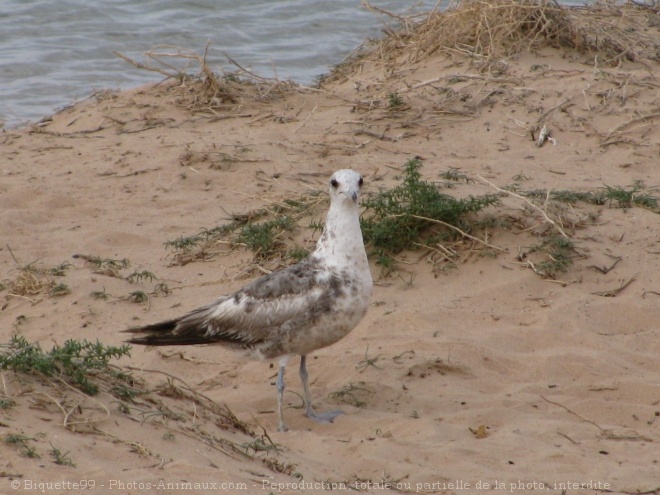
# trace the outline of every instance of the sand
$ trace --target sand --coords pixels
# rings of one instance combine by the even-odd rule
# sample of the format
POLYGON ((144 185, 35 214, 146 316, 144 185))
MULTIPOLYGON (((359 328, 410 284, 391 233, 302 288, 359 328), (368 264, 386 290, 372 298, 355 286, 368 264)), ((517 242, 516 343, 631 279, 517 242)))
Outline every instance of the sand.
MULTIPOLYGON (((538 201, 536 210, 521 198, 503 194, 501 205, 488 211, 500 224, 475 234, 506 253, 465 239, 453 245, 457 257, 445 261, 439 248, 400 252, 395 269, 386 272, 371 259, 375 283, 372 307, 361 324, 344 341, 316 353, 308 362, 316 409, 343 408, 347 413, 326 426, 311 422, 301 414, 296 359, 289 367, 286 417, 291 432, 276 432, 275 368, 221 347, 138 349, 113 364, 135 376, 146 390, 168 383, 193 390, 230 409, 253 435, 217 423, 218 414, 187 395, 153 393, 124 404, 106 390, 89 398, 56 379, 2 371, 0 435, 25 435, 39 458, 29 458, 19 446, 0 441, 0 492, 73 493, 86 486, 93 493, 318 493, 322 492, 415 493, 656 493, 660 492, 660 225, 658 212, 648 208, 538 201), (545 255, 528 251, 551 235, 561 235, 541 214, 542 210, 572 237, 580 256, 552 279, 536 272, 545 255), (54 463, 53 446, 67 454, 76 467, 54 463), (163 404, 183 415, 178 420, 163 413, 163 404)), ((420 155, 424 179, 443 184, 442 173, 455 167, 472 179, 442 191, 457 196, 497 192, 477 176, 501 188, 517 183, 519 192, 540 189, 586 191, 643 184, 643 192, 658 198, 660 153, 658 62, 597 66, 593 55, 548 48, 509 57, 504 72, 484 74, 464 55, 438 52, 418 62, 403 62, 391 72, 370 58, 318 89, 284 85, 267 95, 266 84, 211 112, 191 111, 196 87, 169 81, 119 93, 102 93, 23 130, 5 130, 0 137, 0 276, 5 286, 0 296, 3 344, 15 333, 48 349, 71 338, 121 345, 125 328, 176 316, 234 290, 260 273, 248 249, 219 243, 206 258, 181 265, 164 243, 228 222, 228 214, 246 214, 278 200, 325 188, 326 179, 338 168, 352 168, 364 174, 367 193, 398 184, 405 161, 420 155), (47 289, 17 296, 11 286, 27 263, 43 269, 70 263, 63 277, 45 278, 68 286, 70 293, 52 297, 47 289), (129 260, 131 266, 102 274, 77 254, 129 260), (128 301, 131 291, 152 292, 157 282, 165 282, 172 292, 150 296, 147 304, 128 301), (545 122, 554 141, 537 148, 534 138, 545 122), (147 270, 159 279, 128 282, 126 275, 147 270), (404 101, 400 109, 388 109, 389 94, 397 92, 404 101), (93 291, 106 291, 108 300, 92 297, 93 291)), ((307 227, 310 219, 322 220, 323 203, 285 240, 311 247, 320 234, 307 227)), ((274 269, 283 261, 274 258, 263 269, 274 269)))

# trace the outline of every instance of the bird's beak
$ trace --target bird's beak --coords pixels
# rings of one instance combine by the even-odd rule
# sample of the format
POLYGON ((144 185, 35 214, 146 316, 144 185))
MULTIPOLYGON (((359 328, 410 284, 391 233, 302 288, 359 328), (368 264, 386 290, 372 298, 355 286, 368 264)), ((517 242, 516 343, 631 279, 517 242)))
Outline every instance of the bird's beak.
POLYGON ((351 200, 352 202, 357 204, 358 202, 359 194, 359 190, 356 190, 351 188, 343 191, 342 192, 346 198, 351 200))

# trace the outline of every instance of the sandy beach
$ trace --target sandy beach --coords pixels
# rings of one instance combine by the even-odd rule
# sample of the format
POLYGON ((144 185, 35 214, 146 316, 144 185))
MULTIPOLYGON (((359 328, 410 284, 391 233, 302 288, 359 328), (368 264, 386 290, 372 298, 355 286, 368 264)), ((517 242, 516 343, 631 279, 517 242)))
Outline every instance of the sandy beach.
POLYGON ((346 412, 332 424, 317 424, 304 417, 296 358, 289 366, 286 416, 290 432, 277 432, 275 363, 252 361, 223 346, 138 348, 110 363, 114 371, 131 374, 130 380, 99 373, 99 393, 88 396, 62 377, 0 371, 0 492, 178 493, 524 493, 660 493, 660 79, 660 23, 657 8, 634 6, 580 9, 547 25, 581 28, 534 31, 556 8, 541 9, 535 29, 511 10, 519 30, 497 38, 495 24, 474 40, 458 28, 473 29, 496 8, 513 8, 504 0, 489 7, 475 1, 436 24, 454 43, 433 32, 435 21, 403 29, 336 68, 317 89, 243 74, 215 78, 201 70, 200 77, 172 79, 119 93, 103 92, 27 128, 0 133, 0 319, 4 345, 16 334, 46 350, 72 339, 122 346, 124 329, 178 316, 235 290, 261 274, 293 262, 292 248, 312 250, 327 207, 327 180, 336 169, 353 168, 364 176, 366 197, 401 184, 405 163, 419 156, 422 177, 453 198, 498 193, 500 201, 472 218, 474 230, 393 254, 394 266, 384 268, 368 245, 375 291, 367 316, 347 338, 309 357, 311 388, 317 410, 341 408, 346 412), (274 255, 260 256, 233 237, 198 236, 218 226, 280 217, 305 197, 309 208, 292 212, 296 227, 279 234, 274 255), (571 242, 567 251, 551 251, 551 239, 571 242), (538 138, 543 128, 550 132, 540 147, 538 138), (606 43, 604 32, 623 44, 606 43))

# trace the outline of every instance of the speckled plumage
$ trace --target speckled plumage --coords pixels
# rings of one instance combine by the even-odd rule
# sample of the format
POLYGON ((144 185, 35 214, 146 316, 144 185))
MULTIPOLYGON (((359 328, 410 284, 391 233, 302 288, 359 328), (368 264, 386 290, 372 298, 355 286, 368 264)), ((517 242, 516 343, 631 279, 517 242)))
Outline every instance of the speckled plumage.
POLYGON ((279 358, 278 397, 280 430, 287 430, 282 415, 282 400, 284 367, 293 355, 301 355, 300 373, 305 393, 308 417, 320 421, 331 421, 339 412, 318 416, 311 408, 307 382, 306 355, 313 351, 333 344, 348 334, 360 321, 366 313, 371 296, 372 281, 359 223, 359 196, 362 180, 359 174, 351 170, 341 170, 334 173, 330 180, 331 203, 324 230, 313 253, 299 263, 256 279, 231 295, 222 297, 179 318, 126 331, 144 335, 131 338, 128 343, 151 345, 222 344, 247 350, 258 357, 268 359, 279 358))

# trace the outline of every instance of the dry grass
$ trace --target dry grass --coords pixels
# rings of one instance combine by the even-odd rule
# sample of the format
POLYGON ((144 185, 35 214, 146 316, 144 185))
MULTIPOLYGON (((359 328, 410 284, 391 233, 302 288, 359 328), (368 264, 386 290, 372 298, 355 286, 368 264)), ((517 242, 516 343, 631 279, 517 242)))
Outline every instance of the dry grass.
POLYGON ((42 271, 37 270, 30 267, 21 268, 14 280, 8 281, 8 285, 11 295, 22 296, 27 297, 34 296, 54 286, 55 282, 42 271))
MULTIPOLYGON (((43 420, 75 433, 91 435, 129 446, 131 452, 163 461, 161 457, 133 439, 127 438, 125 431, 130 423, 140 423, 154 433, 165 430, 168 439, 173 441, 178 437, 188 437, 230 457, 262 462, 265 467, 275 472, 292 472, 295 466, 268 457, 269 452, 250 451, 244 446, 263 445, 274 451, 279 450, 265 431, 261 434, 255 432, 252 426, 238 419, 229 408, 200 393, 179 377, 162 371, 126 366, 120 367, 106 363, 101 366, 84 367, 89 363, 77 355, 75 361, 86 379, 92 380, 96 388, 93 394, 84 391, 75 383, 70 383, 64 372, 64 361, 51 362, 44 359, 54 353, 42 353, 39 348, 19 337, 23 352, 18 354, 15 349, 3 344, 6 371, 0 372, 0 397, 3 409, 12 409, 18 415, 27 408, 37 411, 43 420), (146 381, 148 375, 164 376, 165 380, 157 384, 146 381)), ((20 445, 22 455, 37 459, 41 456, 36 446, 27 445, 28 437, 8 431, 3 440, 20 445)), ((79 342, 70 340, 67 349, 76 348, 79 342)), ((110 349, 97 342, 93 347, 97 350, 110 349)), ((67 453, 58 457, 66 463, 67 453)), ((71 457, 78 457, 81 452, 75 451, 71 457)), ((2 426, 13 428, 9 423, 2 426)))
MULTIPOLYGON (((46 292, 49 296, 61 296, 70 293, 68 286, 63 283, 59 283, 57 279, 65 276, 66 271, 71 265, 66 262, 54 267, 48 268, 37 266, 37 262, 33 262, 25 265, 20 264, 9 247, 7 246, 9 251, 17 265, 15 270, 16 274, 13 279, 5 279, 0 281, 0 291, 8 290, 6 297, 7 300, 12 297, 21 298, 29 301, 33 304, 37 302, 36 296, 46 292)), ((0 310, 5 308, 8 303, 6 302, 0 306, 0 310)))
MULTIPOLYGON (((327 208, 328 198, 318 190, 312 190, 296 197, 273 196, 260 198, 266 202, 266 206, 241 214, 229 214, 228 223, 204 229, 193 235, 183 236, 164 244, 174 251, 173 264, 182 265, 197 261, 207 261, 220 254, 227 254, 236 247, 244 247, 254 254, 252 262, 246 269, 249 274, 255 268, 261 272, 267 272, 278 267, 296 262, 306 256, 313 240, 303 240, 301 245, 291 239, 298 227, 305 226, 304 220, 319 215, 322 210, 327 208)), ((321 224, 314 226, 310 225, 314 233, 323 229, 321 224)))
MULTIPOLYGON (((622 4, 607 0, 598 2, 591 6, 565 7, 552 0, 466 0, 453 2, 445 11, 431 13, 421 22, 400 21, 401 26, 397 31, 388 31, 388 36, 374 48, 358 51, 353 60, 343 64, 336 69, 342 76, 357 70, 365 58, 375 59, 384 64, 388 74, 406 64, 418 62, 439 51, 476 57, 484 68, 490 69, 497 61, 524 51, 533 51, 547 46, 566 49, 595 56, 599 64, 616 65, 624 61, 644 62, 660 60, 660 22, 658 18, 658 5, 629 2, 622 4)), ((330 75, 327 80, 336 79, 330 75)))
POLYGON ((202 55, 188 49, 167 45, 160 45, 145 53, 148 62, 144 64, 117 52, 115 54, 140 69, 151 71, 164 75, 167 79, 177 81, 176 85, 171 86, 178 94, 177 102, 194 113, 203 113, 218 118, 229 117, 249 101, 265 102, 288 93, 298 86, 293 82, 259 76, 242 66, 226 54, 223 54, 235 68, 233 71, 225 71, 221 66, 218 73, 214 71, 208 61, 209 44, 202 55))
POLYGON ((407 38, 401 38, 397 44, 404 42, 414 62, 443 48, 488 57, 505 57, 523 50, 537 48, 548 40, 555 40, 566 34, 570 34, 570 24, 566 9, 558 7, 554 2, 529 0, 498 0, 489 2, 481 1, 469 1, 456 3, 444 12, 432 14, 427 20, 417 25, 407 38))
POLYGON ((659 115, 654 94, 657 89, 654 65, 660 61, 660 9, 656 2, 646 4, 603 2, 583 7, 564 7, 550 0, 466 0, 453 3, 445 11, 429 13, 424 20, 398 19, 401 27, 377 44, 363 45, 352 58, 338 66, 321 83, 331 92, 335 82, 353 79, 357 98, 352 102, 354 111, 352 123, 358 124, 353 136, 365 135, 381 141, 398 142, 418 133, 434 132, 447 124, 473 120, 498 105, 503 109, 515 104, 523 104, 530 121, 509 116, 504 124, 509 133, 541 142, 540 137, 561 129, 598 134, 602 148, 617 145, 651 146, 659 115), (523 52, 536 52, 561 49, 563 57, 584 66, 572 72, 558 72, 551 67, 532 63, 527 71, 508 60, 523 52), (584 89, 558 93, 554 99, 543 87, 556 76, 577 85, 589 81, 584 89), (643 69, 632 74, 629 69, 643 69), (647 94, 645 98, 629 96, 647 94))

